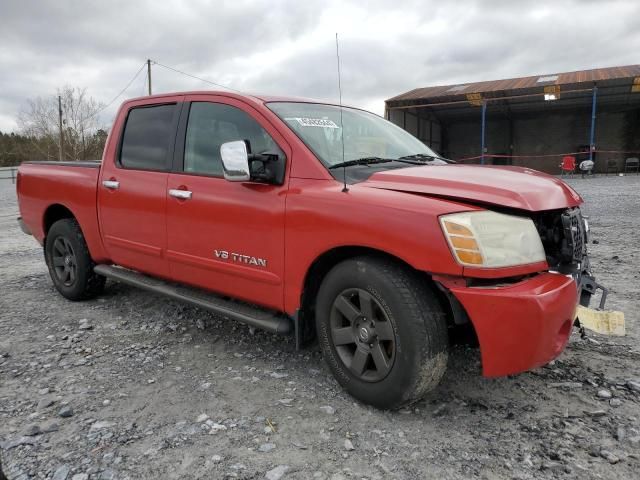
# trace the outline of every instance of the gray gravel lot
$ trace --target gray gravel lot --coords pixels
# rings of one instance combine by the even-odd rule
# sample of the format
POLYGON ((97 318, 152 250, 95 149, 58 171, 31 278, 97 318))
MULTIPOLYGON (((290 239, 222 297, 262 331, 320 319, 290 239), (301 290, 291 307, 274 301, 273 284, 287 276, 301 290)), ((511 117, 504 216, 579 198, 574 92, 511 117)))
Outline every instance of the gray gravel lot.
POLYGON ((182 478, 355 479, 474 478, 497 479, 582 478, 630 479, 640 477, 640 349, 638 308, 640 304, 638 234, 640 226, 640 176, 569 180, 586 199, 595 244, 590 245, 593 267, 600 281, 611 288, 609 307, 625 311, 629 335, 619 338, 573 335, 566 351, 556 362, 532 372, 507 378, 485 379, 480 376, 478 351, 461 347, 454 350, 442 385, 416 406, 397 412, 379 411, 356 402, 335 383, 314 345, 297 353, 292 340, 256 331, 187 306, 111 282, 98 300, 79 303, 68 302, 53 290, 38 243, 18 231, 14 188, 9 181, 0 182, 0 448, 4 470, 10 480, 34 478, 62 480, 182 478))

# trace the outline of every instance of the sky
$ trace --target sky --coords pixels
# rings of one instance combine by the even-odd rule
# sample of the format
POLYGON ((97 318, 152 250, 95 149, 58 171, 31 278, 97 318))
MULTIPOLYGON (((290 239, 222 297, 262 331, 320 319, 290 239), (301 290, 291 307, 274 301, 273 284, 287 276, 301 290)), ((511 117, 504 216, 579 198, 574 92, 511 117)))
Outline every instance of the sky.
POLYGON ((123 94, 114 100, 148 58, 158 63, 152 66, 153 93, 217 88, 157 65, 162 64, 247 93, 299 96, 334 101, 338 99, 335 34, 339 34, 343 102, 382 114, 385 99, 415 88, 640 63, 640 0, 545 0, 393 1, 371 0, 235 0, 231 1, 53 0, 0 0, 0 132, 17 131, 16 116, 30 98, 51 96, 64 85, 86 88, 88 94, 106 105, 113 101, 100 115, 100 124, 109 127, 121 100, 146 94, 144 68, 123 94))

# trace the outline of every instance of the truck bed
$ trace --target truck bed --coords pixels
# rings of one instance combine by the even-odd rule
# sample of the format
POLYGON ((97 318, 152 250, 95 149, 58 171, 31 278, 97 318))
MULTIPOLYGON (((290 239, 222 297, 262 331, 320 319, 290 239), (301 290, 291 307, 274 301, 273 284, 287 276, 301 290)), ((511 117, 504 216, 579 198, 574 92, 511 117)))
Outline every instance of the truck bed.
POLYGON ((101 164, 101 160, 80 160, 78 161, 31 161, 23 162, 23 165, 29 164, 34 165, 42 165, 63 166, 72 167, 95 168, 99 168, 101 164))
POLYGON ((91 253, 98 259, 104 254, 100 237, 97 214, 97 184, 100 172, 100 161, 78 161, 68 162, 46 161, 24 162, 18 169, 17 189, 20 213, 23 222, 33 236, 43 245, 48 215, 54 209, 65 209, 72 213, 81 225, 91 253), (56 199, 56 205, 51 205, 51 198, 56 199))

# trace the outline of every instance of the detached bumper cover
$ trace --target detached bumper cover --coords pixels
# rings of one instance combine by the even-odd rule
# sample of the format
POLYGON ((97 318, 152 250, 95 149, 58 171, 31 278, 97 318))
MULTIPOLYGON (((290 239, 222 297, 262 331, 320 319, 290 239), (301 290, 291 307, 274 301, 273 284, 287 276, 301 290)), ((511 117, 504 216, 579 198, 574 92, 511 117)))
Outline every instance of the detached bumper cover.
POLYGON ((464 307, 475 328, 479 341, 484 375, 493 377, 518 373, 542 366, 558 356, 566 345, 574 322, 578 300, 578 291, 574 280, 562 274, 546 272, 510 286, 485 288, 445 285, 464 307))

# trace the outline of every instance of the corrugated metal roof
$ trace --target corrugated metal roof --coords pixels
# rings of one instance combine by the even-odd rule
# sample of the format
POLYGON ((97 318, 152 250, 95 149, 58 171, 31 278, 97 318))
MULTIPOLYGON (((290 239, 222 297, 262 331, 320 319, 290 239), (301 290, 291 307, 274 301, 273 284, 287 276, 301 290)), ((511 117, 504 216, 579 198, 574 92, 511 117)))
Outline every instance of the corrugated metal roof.
POLYGON ((546 74, 508 79, 418 88, 386 100, 388 106, 420 102, 430 103, 435 100, 441 101, 465 98, 468 93, 491 93, 496 94, 501 93, 516 94, 520 91, 539 87, 541 91, 545 86, 554 85, 572 85, 589 84, 607 82, 613 80, 630 80, 629 84, 633 83, 633 77, 640 77, 640 65, 625 66, 602 68, 554 74, 546 74))

